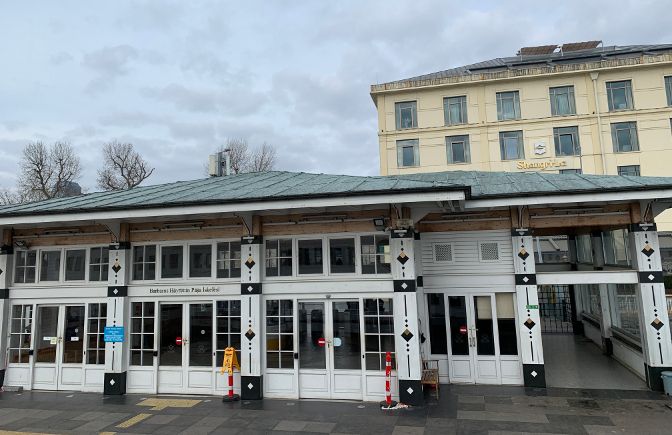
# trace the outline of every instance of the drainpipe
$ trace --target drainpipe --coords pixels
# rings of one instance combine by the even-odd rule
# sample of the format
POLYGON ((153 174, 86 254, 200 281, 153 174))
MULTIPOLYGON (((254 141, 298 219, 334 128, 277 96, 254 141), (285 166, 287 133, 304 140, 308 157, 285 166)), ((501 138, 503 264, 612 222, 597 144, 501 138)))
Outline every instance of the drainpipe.
POLYGON ((598 126, 599 136, 600 149, 603 169, 603 174, 605 175, 607 174, 603 140, 601 119, 597 91, 597 84, 598 72, 591 72, 590 76, 593 82, 594 93, 594 97, 596 109, 598 126))

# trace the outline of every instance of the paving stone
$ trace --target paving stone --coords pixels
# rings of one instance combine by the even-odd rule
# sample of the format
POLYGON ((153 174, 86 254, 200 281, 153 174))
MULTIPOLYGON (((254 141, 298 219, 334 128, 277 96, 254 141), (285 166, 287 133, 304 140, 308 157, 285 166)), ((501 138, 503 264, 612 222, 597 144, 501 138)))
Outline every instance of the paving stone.
POLYGON ((306 426, 308 422, 302 421, 283 420, 277 424, 273 429, 275 431, 292 431, 294 432, 298 431, 302 431, 306 426))
POLYGON ((485 399, 484 396, 474 396, 462 395, 458 395, 458 403, 485 403, 485 399))
POLYGON ((391 435, 424 435, 425 428, 423 427, 401 426, 396 426, 393 431, 391 435))
POLYGON ((303 432, 324 433, 331 433, 337 423, 325 422, 312 422, 307 422, 306 426, 303 428, 303 432))
POLYGON ((162 425, 166 425, 174 420, 179 417, 176 415, 155 415, 147 420, 144 424, 162 425))

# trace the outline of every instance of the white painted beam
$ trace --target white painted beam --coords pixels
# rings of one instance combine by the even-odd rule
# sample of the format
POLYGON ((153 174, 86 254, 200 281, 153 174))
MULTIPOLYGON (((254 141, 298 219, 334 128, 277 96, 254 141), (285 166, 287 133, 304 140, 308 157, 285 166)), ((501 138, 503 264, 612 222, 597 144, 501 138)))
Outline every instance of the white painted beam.
POLYGON ((638 276, 636 271, 582 271, 560 272, 537 272, 537 284, 542 285, 567 285, 590 284, 634 284, 638 283, 638 276))
POLYGON ((620 202, 635 201, 657 199, 672 199, 672 189, 659 189, 655 190, 629 191, 576 194, 556 195, 542 195, 522 197, 500 198, 466 200, 466 209, 470 209, 494 207, 504 207, 530 205, 572 204, 581 203, 592 203, 599 202, 606 203, 616 201, 620 202))

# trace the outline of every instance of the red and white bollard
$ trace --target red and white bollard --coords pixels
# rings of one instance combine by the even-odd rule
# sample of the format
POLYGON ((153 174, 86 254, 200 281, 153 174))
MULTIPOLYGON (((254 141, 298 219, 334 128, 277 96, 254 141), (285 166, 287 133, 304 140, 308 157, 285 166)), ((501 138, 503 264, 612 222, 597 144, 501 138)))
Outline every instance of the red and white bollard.
POLYGON ((380 402, 381 406, 385 408, 389 408, 397 405, 397 403, 391 400, 391 356, 390 352, 387 352, 386 357, 386 375, 385 380, 386 400, 380 402))
POLYGON ((240 399, 239 395, 233 393, 234 390, 233 371, 232 369, 229 373, 228 378, 229 389, 228 390, 228 396, 223 397, 223 402, 232 402, 240 400, 240 399))

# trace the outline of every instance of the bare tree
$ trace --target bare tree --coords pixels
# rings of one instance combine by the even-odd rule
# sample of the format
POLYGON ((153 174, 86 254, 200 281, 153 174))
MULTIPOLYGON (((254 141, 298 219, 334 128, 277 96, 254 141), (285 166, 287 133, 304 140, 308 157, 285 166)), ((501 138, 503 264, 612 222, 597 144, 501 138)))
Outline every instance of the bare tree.
MULTIPOLYGON (((252 172, 268 171, 273 170, 277 162, 276 149, 272 146, 264 142, 260 148, 249 150, 249 144, 247 139, 229 139, 216 150, 215 153, 220 153, 228 149, 230 160, 230 168, 232 174, 238 174, 252 172)), ((209 164, 205 163, 206 174, 209 174, 209 164)))
POLYGON ((75 154, 71 146, 65 142, 57 142, 48 148, 41 142, 29 143, 24 149, 22 159, 20 163, 21 172, 18 177, 17 184, 19 195, 26 200, 34 201, 59 197, 72 196, 82 191, 72 187, 80 187, 75 182, 81 178, 83 169, 80 160, 75 154))
POLYGON ((7 205, 19 203, 24 202, 24 201, 20 194, 8 188, 0 187, 0 205, 7 205))
POLYGON ((138 153, 134 151, 132 143, 122 143, 115 141, 103 145, 103 167, 98 170, 98 177, 97 181, 98 187, 104 190, 120 190, 133 188, 137 186, 153 174, 154 168, 150 168, 148 162, 138 153))

